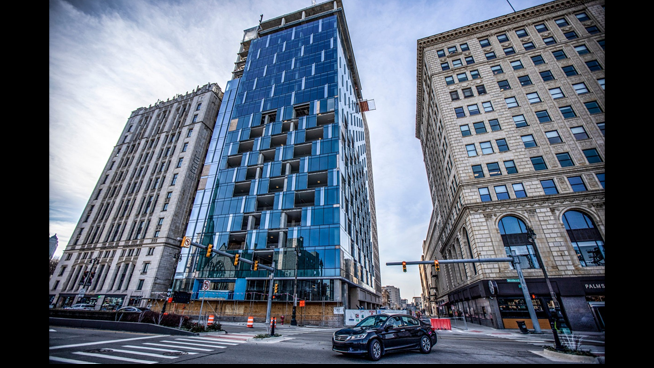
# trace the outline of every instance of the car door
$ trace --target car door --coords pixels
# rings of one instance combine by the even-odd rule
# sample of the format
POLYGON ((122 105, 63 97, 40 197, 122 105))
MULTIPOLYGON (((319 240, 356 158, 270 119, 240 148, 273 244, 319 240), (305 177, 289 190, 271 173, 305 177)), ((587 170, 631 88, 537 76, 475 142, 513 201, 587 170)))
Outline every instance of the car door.
POLYGON ((420 322, 416 319, 410 316, 402 316, 403 324, 404 324, 403 329, 406 330, 402 332, 403 339, 403 344, 408 345, 418 345, 421 333, 420 326, 420 322))
POLYGON ((401 337, 399 336, 400 330, 402 326, 402 320, 397 316, 390 316, 386 322, 380 334, 384 343, 384 347, 387 349, 391 349, 400 346, 400 341, 401 337))

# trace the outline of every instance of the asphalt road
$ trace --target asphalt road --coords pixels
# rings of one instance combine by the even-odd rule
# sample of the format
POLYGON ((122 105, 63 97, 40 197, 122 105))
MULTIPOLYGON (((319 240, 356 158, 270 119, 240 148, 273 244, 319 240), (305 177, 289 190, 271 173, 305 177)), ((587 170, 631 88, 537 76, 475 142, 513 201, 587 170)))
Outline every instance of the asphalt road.
POLYGON ((380 361, 373 362, 363 357, 341 355, 331 350, 331 335, 337 329, 303 328, 277 328, 275 332, 282 335, 274 338, 258 339, 252 337, 266 330, 259 328, 254 329, 243 326, 222 326, 229 333, 194 337, 161 335, 56 327, 50 327, 49 352, 50 364, 73 364, 90 363, 113 364, 154 364, 158 363, 171 364, 289 364, 359 364, 447 363, 520 364, 560 364, 537 354, 543 348, 533 344, 487 336, 463 335, 454 334, 443 331, 438 332, 439 341, 429 354, 422 354, 417 351, 392 352, 382 357, 380 361))

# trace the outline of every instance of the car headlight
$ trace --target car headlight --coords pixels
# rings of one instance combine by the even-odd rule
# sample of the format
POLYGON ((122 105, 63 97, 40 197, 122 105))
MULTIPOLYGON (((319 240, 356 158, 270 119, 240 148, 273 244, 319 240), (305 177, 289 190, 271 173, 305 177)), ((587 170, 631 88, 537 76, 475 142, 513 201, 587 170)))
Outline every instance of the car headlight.
POLYGON ((349 336, 346 341, 349 340, 356 340, 365 338, 367 334, 366 332, 362 332, 364 333, 349 336))

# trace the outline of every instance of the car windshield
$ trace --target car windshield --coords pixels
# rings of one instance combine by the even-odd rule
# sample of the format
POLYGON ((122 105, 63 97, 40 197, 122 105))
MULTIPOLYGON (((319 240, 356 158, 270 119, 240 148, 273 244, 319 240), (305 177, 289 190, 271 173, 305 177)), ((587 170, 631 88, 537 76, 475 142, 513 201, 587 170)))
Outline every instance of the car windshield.
POLYGON ((382 326, 387 319, 389 317, 385 316, 370 316, 357 323, 355 327, 370 328, 378 328, 382 326))

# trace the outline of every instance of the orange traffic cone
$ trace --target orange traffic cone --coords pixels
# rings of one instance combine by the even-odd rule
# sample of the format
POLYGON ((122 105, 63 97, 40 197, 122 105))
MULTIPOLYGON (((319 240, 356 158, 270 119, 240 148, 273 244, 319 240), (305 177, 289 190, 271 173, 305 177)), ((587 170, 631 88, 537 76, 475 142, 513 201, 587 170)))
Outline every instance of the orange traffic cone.
POLYGON ((248 317, 247 327, 249 328, 253 328, 253 317, 251 316, 248 317))

